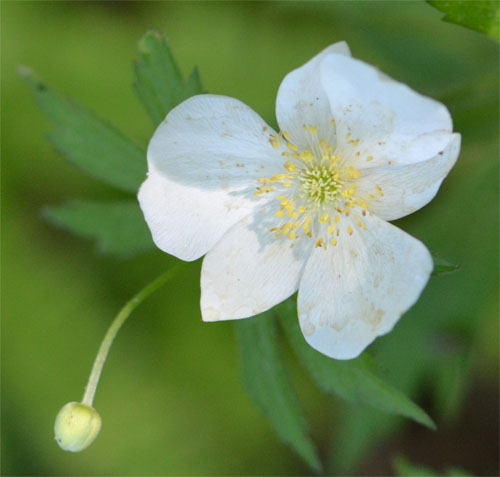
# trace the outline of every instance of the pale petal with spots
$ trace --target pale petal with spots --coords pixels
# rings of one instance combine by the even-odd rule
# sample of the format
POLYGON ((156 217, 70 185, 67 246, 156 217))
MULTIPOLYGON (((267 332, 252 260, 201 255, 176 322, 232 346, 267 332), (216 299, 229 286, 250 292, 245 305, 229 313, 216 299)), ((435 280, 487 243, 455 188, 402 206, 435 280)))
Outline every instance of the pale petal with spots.
POLYGON ((271 135, 277 135, 252 109, 238 100, 224 96, 208 95, 199 95, 190 98, 172 110, 157 129, 148 147, 148 162, 159 172, 181 184, 190 185, 204 190, 211 189, 230 190, 234 188, 252 187, 258 177, 276 172, 282 165, 282 155, 271 145, 271 135))
POLYGON ((181 184, 166 177, 150 166, 148 177, 139 190, 138 199, 146 220, 151 231, 153 239, 158 248, 183 260, 189 261, 197 259, 208 252, 230 227, 247 215, 251 214, 262 201, 248 200, 246 190, 239 194, 237 190, 230 193, 220 190, 206 190, 193 186, 181 184))
POLYGON ((203 262, 201 280, 202 295, 201 300, 202 317, 206 321, 213 321, 244 318, 258 314, 285 300, 297 290, 301 272, 313 243, 308 238, 289 240, 282 235, 277 237, 268 230, 274 225, 273 214, 264 207, 251 217, 245 218, 228 231, 224 236, 206 256, 203 262))
POLYGON ((328 99, 321 84, 320 77, 321 62, 329 55, 333 54, 337 55, 350 56, 350 51, 346 42, 338 42, 326 48, 306 63, 286 75, 279 88, 276 101, 276 116, 281 130, 287 131, 301 149, 310 147, 308 136, 303 134, 303 125, 311 125, 319 128, 320 136, 333 142, 335 138, 335 129, 330 128, 329 121, 333 118, 328 99))
POLYGON ((321 63, 321 83, 329 100, 330 106, 336 120, 337 136, 337 154, 346 159, 356 168, 393 164, 410 164, 432 158, 448 145, 452 131, 452 122, 449 112, 443 104, 415 92, 405 85, 390 78, 372 66, 356 59, 338 55, 327 55, 321 63))
POLYGON ((366 230, 352 224, 352 235, 344 232, 340 235, 338 245, 325 250, 316 247, 311 253, 300 282, 297 306, 301 328, 308 343, 323 354, 338 359, 351 359, 356 357, 378 336, 388 333, 399 319, 418 299, 428 280, 433 267, 432 259, 429 252, 421 242, 395 227, 371 215, 367 215, 364 219, 366 230))
POLYGON ((454 133, 447 147, 431 159, 414 164, 394 166, 382 166, 362 170, 357 185, 357 195, 368 199, 370 210, 384 220, 395 220, 412 213, 424 206, 434 198, 438 191, 442 182, 454 165, 459 155, 461 138, 459 134, 454 133))

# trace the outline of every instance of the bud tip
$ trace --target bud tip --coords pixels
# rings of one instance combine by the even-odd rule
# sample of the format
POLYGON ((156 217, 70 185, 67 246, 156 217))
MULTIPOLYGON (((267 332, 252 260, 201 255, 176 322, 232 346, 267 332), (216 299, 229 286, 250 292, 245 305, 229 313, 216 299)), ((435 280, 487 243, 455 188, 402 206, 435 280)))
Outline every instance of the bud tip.
POLYGON ((96 439, 101 427, 101 417, 95 409, 88 405, 76 402, 70 402, 61 408, 56 418, 54 429, 55 431, 55 438, 61 448, 66 451, 79 452, 87 448, 96 439))

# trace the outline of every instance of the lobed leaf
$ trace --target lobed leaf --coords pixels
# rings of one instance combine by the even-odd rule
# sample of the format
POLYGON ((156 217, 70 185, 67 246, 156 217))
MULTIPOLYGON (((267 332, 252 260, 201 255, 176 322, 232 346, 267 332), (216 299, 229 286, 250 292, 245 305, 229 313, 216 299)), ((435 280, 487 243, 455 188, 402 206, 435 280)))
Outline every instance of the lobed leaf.
POLYGON ((366 355, 354 360, 342 361, 332 359, 318 352, 307 344, 300 330, 294 304, 291 300, 287 300, 277 308, 280 323, 286 334, 294 350, 320 388, 326 393, 334 393, 351 402, 368 404, 389 413, 402 415, 426 426, 434 429, 435 425, 431 418, 424 411, 401 392, 379 377, 374 371, 374 367, 366 355))
POLYGON ((155 247, 137 201, 110 202, 76 201, 59 206, 48 207, 44 209, 44 215, 50 222, 79 236, 90 239, 96 242, 97 248, 101 253, 108 253, 123 257, 128 257, 143 252, 154 249, 155 247))
POLYGON ((500 3, 496 0, 454 0, 450 1, 440 0, 427 0, 429 4, 445 14, 442 20, 457 24, 486 34, 495 39, 500 39, 500 3))
POLYGON ((290 445, 304 460, 309 466, 317 471, 321 470, 321 464, 316 451, 307 431, 307 424, 301 406, 290 382, 283 362, 279 353, 276 325, 271 313, 267 312, 251 319, 239 320, 235 323, 239 345, 243 380, 247 391, 257 405, 272 423, 281 439, 290 445))
POLYGON ((169 111, 187 98, 203 91, 198 70, 194 68, 187 81, 184 81, 167 41, 159 32, 147 32, 139 43, 139 60, 134 63, 135 80, 134 89, 138 97, 156 127, 166 116, 169 111))
POLYGON ((47 136, 53 146, 72 163, 93 176, 113 186, 123 190, 135 193, 146 175, 146 156, 144 148, 134 142, 123 134, 109 122, 100 118, 74 100, 65 98, 49 88, 30 70, 24 67, 19 69, 20 74, 32 91, 38 105, 46 117, 56 128, 47 136))

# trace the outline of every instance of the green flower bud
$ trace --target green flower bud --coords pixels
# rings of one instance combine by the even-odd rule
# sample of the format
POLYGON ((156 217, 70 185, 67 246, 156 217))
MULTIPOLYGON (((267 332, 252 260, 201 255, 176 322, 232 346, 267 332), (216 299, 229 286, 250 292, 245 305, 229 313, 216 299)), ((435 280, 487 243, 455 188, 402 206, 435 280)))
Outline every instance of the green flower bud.
POLYGON ((62 407, 56 418, 55 425, 55 438, 61 448, 66 451, 79 452, 87 448, 96 439, 101 427, 101 417, 95 409, 88 405, 76 402, 71 402, 62 407))

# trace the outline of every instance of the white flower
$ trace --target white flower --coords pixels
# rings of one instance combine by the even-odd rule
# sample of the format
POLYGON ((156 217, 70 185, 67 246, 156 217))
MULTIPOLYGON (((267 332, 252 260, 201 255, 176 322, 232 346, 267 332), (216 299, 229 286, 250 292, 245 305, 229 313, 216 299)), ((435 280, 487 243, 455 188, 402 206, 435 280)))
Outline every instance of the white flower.
POLYGON ((406 216, 429 203, 458 157, 461 135, 452 132, 452 122, 447 107, 386 76, 373 67, 351 57, 345 41, 331 46, 285 77, 277 93, 276 114, 281 132, 276 134, 252 109, 234 98, 205 94, 190 98, 170 112, 151 139, 148 150, 149 175, 139 191, 139 200, 157 247, 187 262, 205 254, 201 277, 201 309, 204 322, 246 318, 275 306, 298 290, 298 312, 301 329, 308 343, 320 352, 337 359, 355 358, 378 336, 389 332, 403 313, 415 303, 426 284, 433 268, 432 256, 421 242, 385 221, 406 216))

